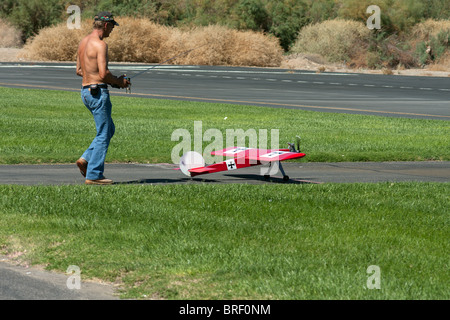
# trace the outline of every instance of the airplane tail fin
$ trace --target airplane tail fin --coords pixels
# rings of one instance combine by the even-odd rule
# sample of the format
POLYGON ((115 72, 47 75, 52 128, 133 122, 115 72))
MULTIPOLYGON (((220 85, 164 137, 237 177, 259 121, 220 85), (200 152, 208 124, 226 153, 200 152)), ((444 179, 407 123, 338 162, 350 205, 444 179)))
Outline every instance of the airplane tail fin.
POLYGON ((288 143, 290 152, 295 152, 300 153, 300 138, 301 140, 300 136, 296 136, 296 143, 288 143))
POLYGON ((300 143, 301 137, 300 136, 296 136, 297 150, 297 152, 300 152, 300 143))

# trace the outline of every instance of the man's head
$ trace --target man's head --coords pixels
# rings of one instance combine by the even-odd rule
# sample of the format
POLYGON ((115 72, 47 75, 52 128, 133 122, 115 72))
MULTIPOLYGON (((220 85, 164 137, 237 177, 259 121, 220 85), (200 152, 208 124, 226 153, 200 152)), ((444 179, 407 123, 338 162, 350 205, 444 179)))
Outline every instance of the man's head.
POLYGON ((97 14, 94 18, 94 23, 93 25, 94 29, 101 30, 103 31, 103 37, 108 37, 112 31, 114 27, 115 26, 119 26, 119 25, 114 19, 113 15, 109 12, 104 11, 97 14))

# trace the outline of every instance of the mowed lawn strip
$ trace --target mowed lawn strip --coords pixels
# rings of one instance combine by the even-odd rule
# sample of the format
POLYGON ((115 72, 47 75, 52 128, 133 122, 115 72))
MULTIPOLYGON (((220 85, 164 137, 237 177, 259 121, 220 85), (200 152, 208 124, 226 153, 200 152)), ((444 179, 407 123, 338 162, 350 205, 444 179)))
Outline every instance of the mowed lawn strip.
POLYGON ((372 184, 275 185, 252 186, 248 185, 119 185, 108 187, 76 186, 0 186, 0 253, 54 270, 65 272, 71 264, 81 268, 82 279, 96 278, 120 283, 121 298, 199 299, 449 299, 448 282, 449 197, 450 185, 445 183, 380 183, 372 184), (368 289, 369 266, 376 266, 380 269, 379 289, 368 289))
MULTIPOLYGON (((267 137, 266 147, 271 147, 273 133, 278 134, 280 147, 287 148, 287 142, 293 142, 298 134, 302 139, 301 151, 308 155, 300 161, 318 162, 450 160, 449 121, 408 119, 371 116, 325 113, 297 110, 213 103, 178 101, 112 96, 113 116, 116 127, 116 133, 111 142, 106 161, 111 162, 172 163, 172 152, 185 138, 177 138, 172 142, 172 134, 178 129, 187 130, 194 150, 194 121, 201 121, 204 151, 212 142, 227 148, 227 130, 233 132, 256 133, 259 147, 265 147, 264 142, 267 137), (209 129, 222 133, 220 137, 206 137, 209 129)), ((92 117, 81 101, 79 93, 58 91, 0 88, 0 164, 35 163, 74 163, 89 145, 95 135, 95 127, 92 117)), ((245 145, 250 146, 250 140, 247 135, 245 145)))

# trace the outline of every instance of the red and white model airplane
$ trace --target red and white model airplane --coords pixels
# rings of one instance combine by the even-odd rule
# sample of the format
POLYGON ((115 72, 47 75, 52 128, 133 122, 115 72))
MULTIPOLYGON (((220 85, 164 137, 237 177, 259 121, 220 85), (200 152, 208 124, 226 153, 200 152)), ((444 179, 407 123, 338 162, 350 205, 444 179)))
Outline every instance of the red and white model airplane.
MULTIPOLYGON (((289 177, 285 173, 280 161, 302 158, 307 155, 299 151, 299 139, 298 137, 296 150, 294 143, 288 143, 290 149, 261 149, 241 147, 230 147, 219 151, 215 151, 210 154, 214 155, 227 157, 231 158, 222 162, 206 166, 203 158, 199 153, 191 151, 183 155, 180 160, 180 168, 183 173, 188 176, 193 177, 200 175, 239 169, 258 165, 269 164, 269 168, 276 166, 281 171, 284 181, 288 181, 289 177)), ((270 173, 274 170, 267 170, 263 177, 267 179, 270 177, 270 173)))

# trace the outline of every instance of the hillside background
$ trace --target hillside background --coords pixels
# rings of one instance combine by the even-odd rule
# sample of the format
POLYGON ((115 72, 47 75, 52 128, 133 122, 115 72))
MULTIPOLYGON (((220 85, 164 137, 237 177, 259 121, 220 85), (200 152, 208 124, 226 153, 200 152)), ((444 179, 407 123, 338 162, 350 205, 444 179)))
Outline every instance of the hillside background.
MULTIPOLYGON (((279 66, 285 56, 306 57, 317 63, 338 63, 355 68, 388 69, 407 69, 434 65, 436 69, 449 70, 450 66, 449 42, 450 38, 450 1, 445 0, 216 0, 64 0, 0 0, 0 47, 25 47, 24 57, 36 60, 73 60, 73 53, 70 48, 84 34, 89 31, 92 18, 99 11, 108 10, 125 22, 121 24, 122 40, 110 38, 113 43, 120 42, 112 52, 113 61, 158 62, 171 55, 207 43, 211 43, 212 49, 195 54, 199 60, 197 64, 279 66), (78 5, 82 11, 83 30, 70 32, 63 30, 69 15, 66 11, 69 5, 78 5), (367 6, 376 4, 381 8, 381 30, 369 30, 365 25, 370 14, 366 13, 367 6), (124 40, 123 32, 128 23, 134 26, 126 30, 128 42, 124 40), (55 36, 64 40, 55 43, 50 40, 55 36), (212 50, 223 52, 224 56, 219 57, 212 50), (247 53, 238 56, 238 50, 247 53), (45 46, 53 49, 45 51, 45 46), (127 50, 125 54, 119 50, 127 50)), ((177 60, 172 63, 196 63, 195 56, 191 55, 186 61, 177 60)))

